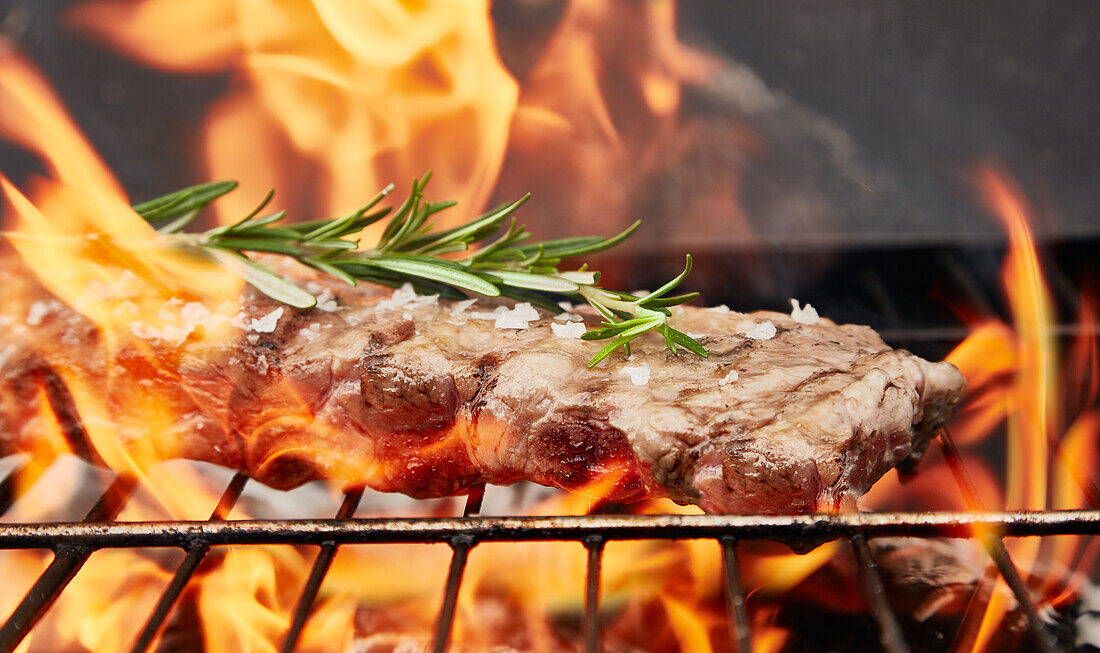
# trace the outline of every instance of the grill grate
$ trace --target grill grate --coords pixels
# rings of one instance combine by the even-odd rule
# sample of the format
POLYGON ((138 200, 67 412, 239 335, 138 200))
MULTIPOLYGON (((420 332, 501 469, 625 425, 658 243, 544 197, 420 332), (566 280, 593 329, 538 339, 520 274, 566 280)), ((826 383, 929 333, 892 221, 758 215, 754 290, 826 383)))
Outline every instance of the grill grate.
MULTIPOLYGON (((186 553, 131 650, 145 652, 157 638, 182 591, 212 546, 264 544, 318 545, 320 550, 296 603, 291 624, 282 641, 281 651, 293 652, 339 545, 354 543, 448 543, 453 551, 437 621, 433 650, 446 651, 468 555, 482 541, 577 541, 588 551, 583 626, 586 651, 599 651, 602 645, 598 613, 603 550, 607 541, 649 539, 715 539, 722 547, 732 646, 743 652, 750 651, 751 633, 738 556, 739 541, 768 540, 808 548, 829 540, 847 539, 858 561, 861 585, 878 627, 882 649, 891 653, 908 651, 897 617, 889 606, 868 539, 885 536, 979 538, 993 560, 983 582, 978 585, 955 642, 972 642, 999 572, 1025 611, 1032 639, 1040 651, 1056 651, 1054 638, 1038 615, 1036 604, 1004 545, 1002 537, 1100 534, 1100 507, 1082 511, 988 512, 980 509, 976 495, 949 436, 944 432, 939 439, 962 492, 977 511, 964 513, 850 513, 831 515, 768 516, 678 515, 594 515, 578 517, 478 517, 484 487, 469 494, 462 519, 352 519, 363 490, 348 491, 333 520, 224 520, 242 493, 248 478, 240 474, 233 477, 207 522, 112 522, 137 485, 131 477, 117 477, 82 522, 67 524, 0 524, 0 549, 51 548, 56 556, 0 630, 0 653, 13 651, 41 618, 94 551, 102 548, 175 547, 186 553)), ((15 470, 0 488, 10 487, 15 470)))

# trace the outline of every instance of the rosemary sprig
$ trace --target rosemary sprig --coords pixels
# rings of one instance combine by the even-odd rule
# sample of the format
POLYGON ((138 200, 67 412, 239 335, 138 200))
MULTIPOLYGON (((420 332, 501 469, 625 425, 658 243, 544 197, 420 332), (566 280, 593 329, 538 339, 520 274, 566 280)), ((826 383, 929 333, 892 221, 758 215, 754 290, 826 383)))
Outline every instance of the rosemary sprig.
POLYGON ((273 191, 249 214, 235 223, 199 233, 182 232, 205 206, 237 187, 235 182, 213 182, 190 187, 135 206, 134 210, 164 234, 177 242, 202 249, 214 260, 272 298, 298 308, 309 308, 317 302, 311 294, 245 255, 245 251, 285 255, 354 286, 360 280, 395 287, 409 281, 419 294, 437 294, 450 299, 464 299, 468 293, 526 301, 552 312, 562 312, 557 300, 583 300, 605 318, 600 327, 584 333, 585 340, 611 340, 587 364, 591 369, 621 346, 628 354, 631 341, 652 330, 662 335, 671 352, 682 348, 705 358, 708 353, 696 340, 669 325, 670 308, 697 299, 698 292, 669 296, 690 271, 692 260, 688 254, 683 272, 654 292, 638 296, 598 286, 600 274, 584 266, 561 270, 562 260, 610 249, 627 239, 639 226, 638 221, 612 238, 589 236, 527 243, 531 235, 512 215, 530 196, 502 206, 457 227, 437 231, 430 221, 433 215, 452 206, 454 202, 428 202, 423 197, 430 174, 413 182, 409 195, 396 210, 378 206, 393 189, 392 184, 359 210, 338 218, 283 224, 284 211, 260 215, 273 197, 273 191), (364 249, 354 235, 385 218, 389 219, 375 246, 364 249), (472 251, 473 243, 484 245, 472 251))

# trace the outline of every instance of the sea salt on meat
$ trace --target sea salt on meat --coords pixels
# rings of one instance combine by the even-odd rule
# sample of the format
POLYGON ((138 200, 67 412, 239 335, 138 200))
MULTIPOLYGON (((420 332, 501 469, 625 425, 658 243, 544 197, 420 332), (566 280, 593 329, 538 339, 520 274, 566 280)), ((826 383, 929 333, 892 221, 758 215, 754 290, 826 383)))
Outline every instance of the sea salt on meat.
POLYGON ((411 283, 406 282, 399 288, 394 290, 390 298, 379 301, 376 305, 377 310, 413 308, 438 304, 439 295, 418 295, 415 291, 411 283))
POLYGON ((339 305, 335 300, 330 290, 325 289, 316 296, 316 308, 322 311, 329 312, 334 312, 339 309, 339 305))
POLYGON ((160 339, 160 332, 152 327, 140 321, 130 322, 129 326, 131 333, 136 337, 141 339, 150 341, 160 339))
POLYGON ((258 319, 251 319, 249 330, 258 333, 271 333, 275 331, 279 320, 284 313, 284 309, 280 307, 258 319))
POLYGON ((200 302, 188 302, 180 309, 180 318, 186 323, 193 325, 204 322, 211 316, 211 311, 205 305, 200 302))
POLYGON ((33 326, 41 325, 46 316, 51 310, 51 302, 43 301, 36 301, 30 305, 25 320, 26 324, 33 326))
POLYGON ((742 333, 750 339, 763 341, 772 339, 777 334, 777 328, 770 320, 757 323, 748 330, 742 333))
POLYGON ((730 370, 726 376, 718 382, 720 386, 730 385, 738 380, 740 376, 739 372, 736 370, 730 370))
POLYGON ((450 311, 450 323, 458 325, 462 325, 466 323, 470 317, 467 313, 468 309, 472 307, 477 301, 476 297, 470 299, 454 302, 450 311))
POLYGON ((540 319, 540 313, 529 303, 518 303, 510 310, 506 309, 497 313, 495 321, 495 326, 500 329, 528 329, 530 322, 540 319))
POLYGON ((394 290, 390 298, 379 301, 376 305, 377 310, 385 310, 389 309, 402 308, 415 300, 417 296, 411 284, 406 282, 400 287, 394 290))
POLYGON ((161 339, 170 344, 177 347, 183 344, 194 329, 193 325, 183 327, 168 323, 164 325, 160 333, 161 339))
POLYGON ((802 324, 811 325, 815 324, 819 321, 820 317, 816 309, 809 303, 801 307, 797 299, 791 298, 790 301, 792 306, 791 317, 795 322, 802 324))
POLYGON ((621 373, 628 375, 632 384, 636 386, 643 386, 647 385, 650 379, 651 371, 649 367, 645 362, 637 365, 626 366, 621 369, 621 373))
POLYGON ((556 337, 566 339, 579 339, 587 330, 584 322, 575 322, 569 321, 563 324, 551 323, 551 329, 556 337))

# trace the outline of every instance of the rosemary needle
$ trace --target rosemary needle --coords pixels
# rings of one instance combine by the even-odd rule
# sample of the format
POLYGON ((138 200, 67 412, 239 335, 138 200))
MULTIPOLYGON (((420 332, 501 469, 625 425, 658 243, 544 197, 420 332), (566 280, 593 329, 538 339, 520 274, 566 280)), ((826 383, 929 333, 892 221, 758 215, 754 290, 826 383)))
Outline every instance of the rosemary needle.
POLYGON ((409 281, 420 294, 436 294, 449 299, 464 299, 468 293, 522 300, 558 314, 558 300, 584 300, 605 319, 599 327, 582 334, 585 340, 611 340, 590 360, 589 369, 621 347, 628 353, 631 342, 652 330, 660 334, 671 352, 682 348, 705 358, 708 353, 696 340, 669 325, 670 308, 697 299, 698 292, 668 296, 690 272, 692 260, 688 254, 683 272, 654 292, 639 296, 599 287, 599 273, 582 267, 562 270, 561 261, 609 249, 626 240, 639 226, 638 221, 612 238, 587 236, 528 243, 531 235, 512 215, 530 196, 496 208, 464 224, 439 231, 430 222, 432 216, 456 203, 426 201, 423 194, 430 175, 413 181, 410 192, 397 209, 379 206, 393 188, 392 183, 358 211, 336 218, 284 224, 285 211, 262 214, 274 195, 270 191, 256 208, 238 222, 199 233, 183 233, 183 229, 211 202, 236 188, 236 181, 202 183, 134 206, 134 210, 166 236, 205 250, 212 259, 272 298, 298 308, 312 307, 317 300, 309 293, 248 256, 245 252, 285 255, 354 286, 360 280, 395 287, 409 281), (387 219, 381 238, 373 247, 364 248, 353 238, 366 227, 387 219))

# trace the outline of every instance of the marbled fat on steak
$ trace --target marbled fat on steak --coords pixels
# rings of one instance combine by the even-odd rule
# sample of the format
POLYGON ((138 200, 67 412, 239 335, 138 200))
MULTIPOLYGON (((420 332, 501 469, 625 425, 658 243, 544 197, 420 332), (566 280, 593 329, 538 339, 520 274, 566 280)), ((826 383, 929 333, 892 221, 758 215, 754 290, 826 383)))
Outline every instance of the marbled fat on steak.
MULTIPOLYGON (((561 336, 563 322, 544 313, 525 329, 498 329, 489 301, 473 305, 415 297, 366 285, 358 289, 325 285, 330 294, 318 309, 293 310, 250 291, 235 321, 240 335, 228 346, 203 342, 194 324, 172 333, 131 323, 128 337, 108 339, 84 317, 30 285, 25 270, 13 270, 10 261, 2 269, 5 282, 24 278, 22 292, 42 295, 29 312, 0 317, 0 454, 31 449, 45 429, 40 397, 46 396, 69 441, 80 440, 89 394, 103 404, 118 442, 162 458, 183 457, 236 468, 273 487, 290 488, 319 477, 422 497, 458 494, 479 483, 507 484, 522 480, 568 489, 601 482, 612 501, 628 502, 661 495, 717 513, 798 513, 835 508, 858 497, 891 467, 920 452, 960 401, 966 382, 950 363, 932 363, 886 345, 869 327, 835 324, 826 319, 807 325, 778 312, 742 313, 686 307, 674 320, 679 329, 697 336, 711 357, 667 353, 659 336, 641 338, 628 361, 619 352, 593 370, 585 369, 598 344, 561 336), (129 415, 136 398, 158 406, 159 423, 129 415), (776 326, 773 338, 755 339, 744 334, 767 335, 767 320, 776 326), (66 390, 76 381, 95 393, 66 390)), ((582 318, 591 326, 599 320, 587 312, 582 318)))

